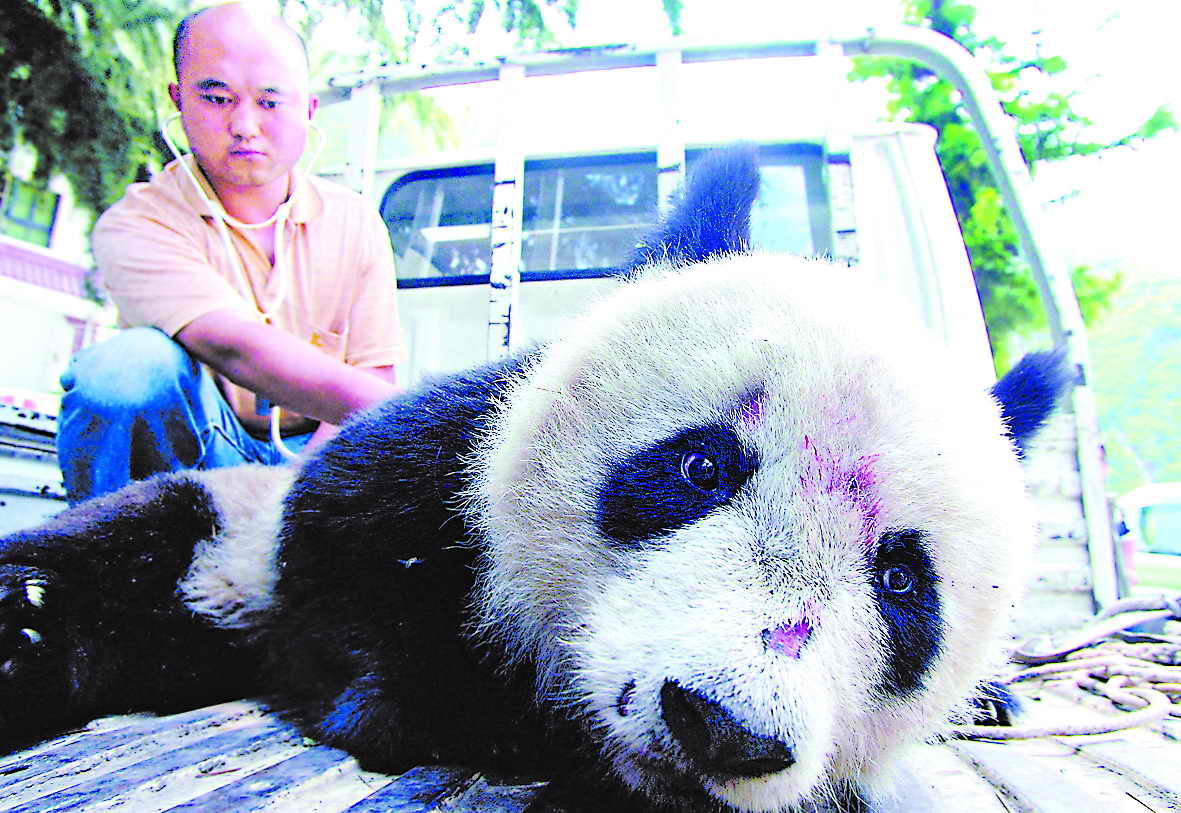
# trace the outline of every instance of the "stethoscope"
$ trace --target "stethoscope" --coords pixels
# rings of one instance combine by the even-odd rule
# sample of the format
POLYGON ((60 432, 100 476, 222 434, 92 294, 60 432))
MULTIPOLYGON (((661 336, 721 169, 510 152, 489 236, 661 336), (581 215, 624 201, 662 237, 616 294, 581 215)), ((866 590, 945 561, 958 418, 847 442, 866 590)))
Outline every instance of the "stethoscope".
MULTIPOLYGON (((208 204, 219 233, 223 247, 235 271, 239 290, 253 301, 257 310, 269 324, 272 320, 272 314, 286 298, 291 275, 287 261, 284 234, 295 195, 295 190, 266 220, 256 223, 246 223, 229 214, 219 200, 210 198, 168 132, 168 128, 181 117, 177 111, 164 118, 160 128, 162 138, 201 198, 208 204), (275 225, 273 272, 278 275, 278 289, 269 305, 265 307, 254 294, 240 256, 233 246, 228 224, 243 230, 260 229, 275 225)), ((269 410, 271 442, 283 457, 289 460, 298 460, 300 456, 285 445, 280 434, 280 406, 271 403, 269 410)), ((310 131, 317 135, 318 143, 307 164, 308 170, 314 165, 325 144, 325 137, 314 124, 309 124, 310 131)), ((303 179, 297 176, 296 183, 303 183, 303 179)))

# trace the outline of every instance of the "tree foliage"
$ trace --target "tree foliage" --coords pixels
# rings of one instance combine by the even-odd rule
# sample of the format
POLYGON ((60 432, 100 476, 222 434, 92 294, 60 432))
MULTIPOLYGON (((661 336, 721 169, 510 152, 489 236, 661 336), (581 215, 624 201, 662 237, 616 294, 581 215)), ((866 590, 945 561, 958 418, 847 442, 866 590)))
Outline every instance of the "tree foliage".
POLYGON ((1103 386, 1095 393, 1109 467, 1107 482, 1111 492, 1121 493, 1148 482, 1181 481, 1181 405, 1175 392, 1181 376, 1181 278, 1139 273, 1120 288, 1111 314, 1092 332, 1092 350, 1096 380, 1103 386))
POLYGON ((172 14, 170 7, 153 2, 78 0, 12 0, 0 16, 0 170, 5 170, 14 146, 20 142, 32 148, 37 158, 35 175, 42 180, 60 171, 67 177, 81 203, 97 212, 119 195, 128 182, 145 171, 154 157, 152 95, 143 83, 145 64, 160 60, 172 14))
MULTIPOLYGON (((37 157, 35 175, 43 180, 59 172, 68 179, 80 204, 96 214, 120 196, 130 181, 143 178, 169 158, 157 133, 160 117, 171 110, 165 87, 172 78, 171 38, 176 22, 191 10, 213 4, 208 0, 8 0, 0 17, 0 176, 6 171, 15 146, 29 146, 37 157)), ((550 24, 558 19, 572 25, 579 0, 274 0, 276 9, 300 29, 315 51, 322 48, 315 31, 330 14, 360 16, 362 37, 333 45, 346 50, 327 51, 313 70, 334 71, 461 56, 479 25, 487 21, 514 35, 517 48, 544 48, 558 44, 550 24)), ((419 101, 402 99, 392 104, 408 104, 421 116, 433 113, 419 101)), ((667 6, 679 11, 681 0, 661 0, 667 6)))
MULTIPOLYGON (((352 67, 400 64, 411 61, 432 61, 467 56, 473 37, 482 24, 489 22, 512 36, 513 45, 522 51, 553 47, 559 44, 553 29, 553 22, 561 21, 573 27, 579 0, 276 0, 280 13, 301 28, 305 38, 311 41, 318 26, 331 14, 349 13, 360 18, 362 41, 349 42, 349 53, 336 51, 330 56, 342 59, 352 67)), ((680 0, 666 0, 679 6, 680 0)))
MULTIPOLYGON (((973 268, 999 370, 1009 366, 1012 340, 1022 333, 1045 325, 1045 317, 1030 269, 1021 258, 1018 235, 988 167, 984 148, 953 85, 912 61, 889 58, 859 58, 851 78, 885 77, 891 97, 887 111, 895 118, 929 124, 939 132, 937 148, 973 268)), ((1014 119, 1022 154, 1032 173, 1040 162, 1096 153, 1132 144, 1177 126, 1172 113, 1163 106, 1133 132, 1111 141, 1089 141, 1083 136, 1091 122, 1073 109, 1070 92, 1051 89, 1068 65, 1063 57, 1036 52, 1017 54, 997 38, 975 32, 976 6, 962 0, 906 0, 905 22, 928 27, 959 42, 982 62, 1007 114, 1014 119)), ((1070 270, 1084 318, 1089 321, 1101 313, 1120 283, 1119 276, 1102 276, 1084 265, 1070 270)))

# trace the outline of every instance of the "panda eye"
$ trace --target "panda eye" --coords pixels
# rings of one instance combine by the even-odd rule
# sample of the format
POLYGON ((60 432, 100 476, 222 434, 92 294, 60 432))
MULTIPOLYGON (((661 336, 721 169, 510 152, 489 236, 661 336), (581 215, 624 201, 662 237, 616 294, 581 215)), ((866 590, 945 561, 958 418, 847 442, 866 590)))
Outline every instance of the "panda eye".
POLYGON ((908 568, 900 566, 893 566, 883 571, 880 576, 881 584, 887 591, 897 594, 907 594, 915 587, 915 577, 908 568))
POLYGON ((700 452, 692 452, 684 455, 681 460, 681 473, 685 480, 694 486, 705 491, 711 491, 717 488, 719 484, 719 478, 718 467, 711 458, 700 452))
POLYGON ((759 467, 758 451, 746 448, 733 427, 719 424, 707 424, 689 428, 639 449, 614 463, 596 494, 596 523, 606 539, 623 549, 633 549, 649 543, 662 546, 672 532, 690 525, 729 504, 759 467))

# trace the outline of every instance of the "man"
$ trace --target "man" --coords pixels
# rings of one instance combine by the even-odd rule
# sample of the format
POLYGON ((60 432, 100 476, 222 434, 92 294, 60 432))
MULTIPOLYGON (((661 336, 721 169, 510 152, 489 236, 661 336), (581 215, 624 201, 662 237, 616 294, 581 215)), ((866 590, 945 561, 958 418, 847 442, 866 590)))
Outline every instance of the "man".
POLYGON ((346 416, 394 394, 393 364, 404 359, 395 306, 395 282, 389 236, 374 208, 354 193, 302 173, 295 165, 305 149, 317 99, 310 95, 306 52, 299 36, 278 18, 261 15, 245 3, 230 3, 191 14, 178 27, 174 47, 177 82, 168 88, 193 154, 170 163, 148 184, 136 184, 98 220, 93 235, 93 253, 126 331, 80 354, 66 374, 58 443, 64 478, 71 502, 111 491, 131 480, 178 468, 209 468, 246 462, 279 463, 285 458, 267 437, 270 405, 282 406, 280 431, 291 447, 312 446, 329 436, 346 416))

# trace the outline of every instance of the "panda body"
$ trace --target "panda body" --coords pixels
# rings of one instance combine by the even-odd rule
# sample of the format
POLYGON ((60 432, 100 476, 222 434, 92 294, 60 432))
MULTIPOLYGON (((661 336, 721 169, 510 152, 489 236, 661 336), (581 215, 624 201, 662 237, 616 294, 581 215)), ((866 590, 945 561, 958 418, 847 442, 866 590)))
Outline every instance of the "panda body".
POLYGON ((575 770, 566 755, 598 752, 603 771, 652 800, 691 807, 720 802, 741 810, 775 810, 840 793, 844 782, 870 782, 899 748, 942 727, 994 664, 1007 616, 1023 582, 1034 526, 1011 439, 994 400, 914 330, 878 331, 890 297, 863 289, 855 273, 818 262, 748 254, 715 259, 690 269, 654 266, 572 327, 565 342, 549 351, 460 376, 366 416, 304 470, 289 497, 277 596, 276 637, 304 655, 283 662, 290 695, 317 685, 337 704, 314 711, 316 736, 337 744, 373 743, 378 767, 434 756, 469 759, 501 753, 506 767, 540 772, 575 770), (720 706, 740 729, 791 754, 752 759, 787 768, 751 777, 702 771, 709 755, 686 753, 666 717, 678 691, 689 716, 720 706), (386 729, 371 733, 346 679, 382 674, 412 741, 392 741, 386 729), (681 462, 696 452, 710 455, 723 483, 713 495, 686 483, 681 462), (332 676, 302 656, 318 649, 327 661, 361 649, 369 662, 332 676), (881 584, 887 575, 923 580, 895 601, 881 584), (393 456, 397 471, 371 463, 393 456))
POLYGON ((398 772, 421 762, 457 762, 549 778, 551 803, 561 810, 806 811, 834 799, 855 810, 864 788, 881 784, 898 749, 944 729, 995 664, 1007 618, 1023 584, 1035 529, 1017 458, 1066 385, 1058 356, 1034 357, 988 392, 899 315, 907 312, 848 268, 745 251, 745 223, 758 179, 754 161, 739 154, 703 166, 670 220, 641 253, 639 276, 593 307, 553 346, 430 384, 357 416, 298 470, 243 469, 167 476, 81 506, 48 525, 0 541, 0 585, 60 597, 20 608, 13 623, 63 631, 45 644, 60 676, 25 680, 17 654, 12 691, 0 684, 0 729, 27 735, 99 711, 203 702, 216 692, 275 691, 308 735, 354 753, 366 768, 398 772), (128 622, 145 626, 142 637, 109 634, 128 622), (33 702, 60 710, 60 717, 30 716, 33 702))

